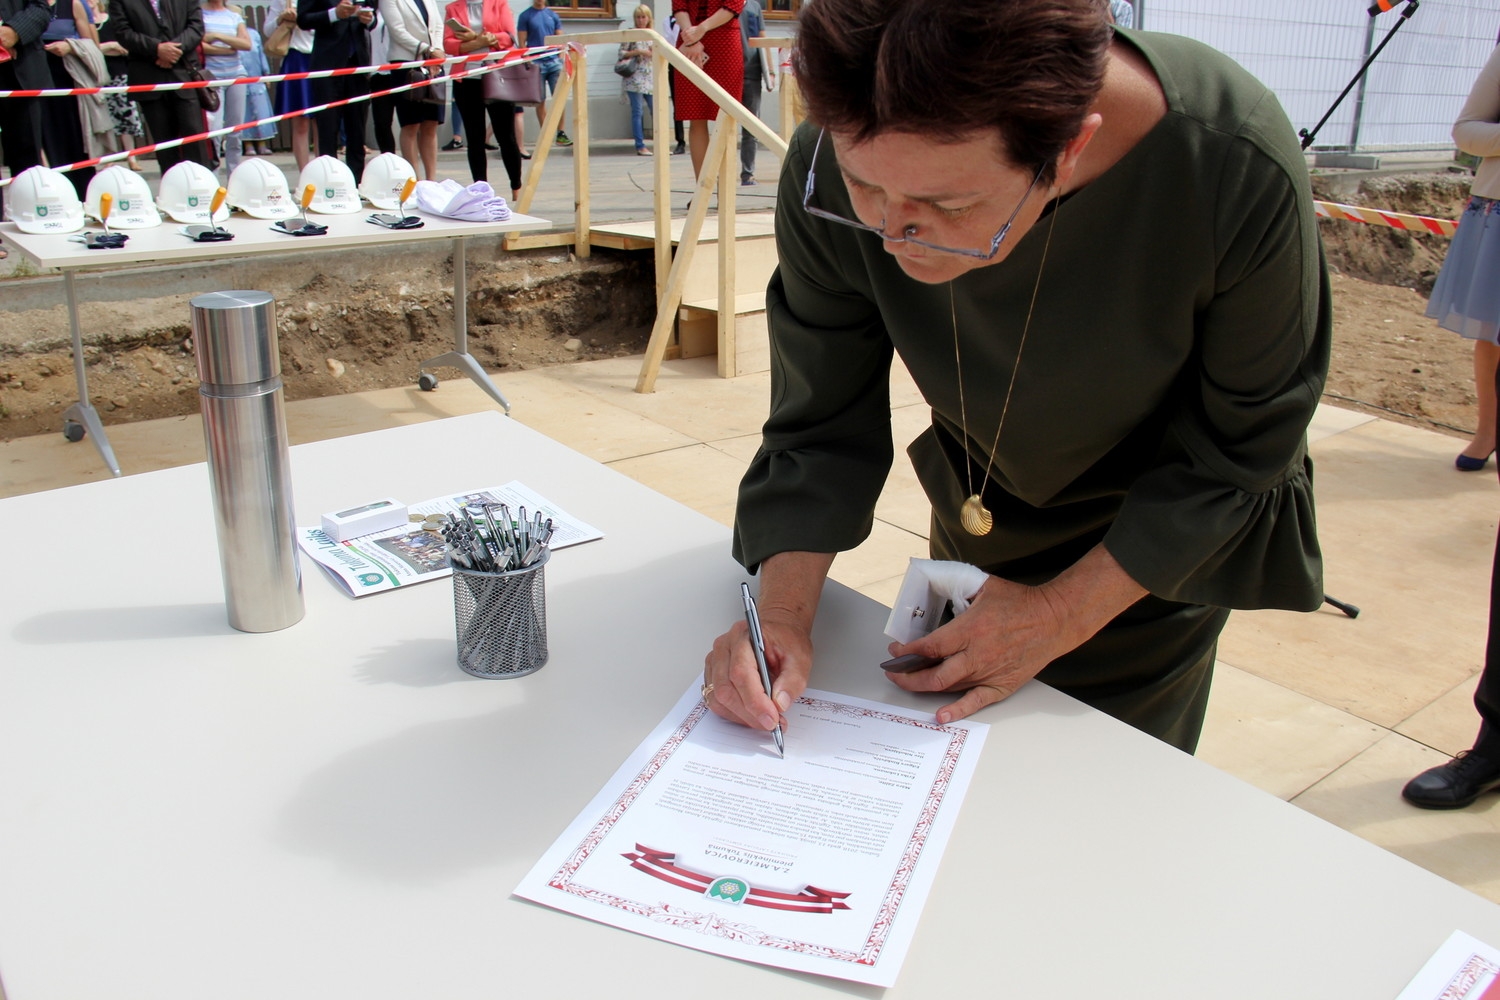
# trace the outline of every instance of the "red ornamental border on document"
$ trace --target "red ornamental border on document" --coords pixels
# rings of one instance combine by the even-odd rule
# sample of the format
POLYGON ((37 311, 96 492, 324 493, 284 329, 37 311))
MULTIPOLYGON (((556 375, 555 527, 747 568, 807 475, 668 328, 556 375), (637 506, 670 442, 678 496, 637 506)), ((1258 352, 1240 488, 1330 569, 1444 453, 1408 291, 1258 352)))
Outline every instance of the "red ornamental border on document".
POLYGON ((898 723, 945 734, 949 738, 939 770, 927 794, 892 881, 887 886, 861 949, 854 951, 768 934, 747 925, 725 920, 714 914, 695 912, 676 907, 628 899, 575 882, 576 874, 694 729, 710 713, 706 705, 699 703, 623 790, 578 847, 547 881, 549 887, 658 922, 697 929, 700 933, 773 949, 872 967, 879 958, 959 762, 969 734, 965 728, 949 729, 936 723, 882 711, 804 697, 797 702, 822 711, 898 723))

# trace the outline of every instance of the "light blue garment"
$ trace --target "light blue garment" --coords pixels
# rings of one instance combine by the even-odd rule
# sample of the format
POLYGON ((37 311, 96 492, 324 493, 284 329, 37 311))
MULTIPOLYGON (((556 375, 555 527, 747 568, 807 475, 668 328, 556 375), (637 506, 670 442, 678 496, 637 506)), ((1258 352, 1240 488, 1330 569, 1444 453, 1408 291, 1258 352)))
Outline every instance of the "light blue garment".
MULTIPOLYGON (((516 22, 517 33, 526 32, 528 48, 545 47, 547 37, 562 34, 562 23, 558 13, 546 7, 539 9, 529 6, 518 15, 516 22)), ((561 67, 561 59, 557 56, 549 56, 538 61, 539 68, 545 73, 550 71, 555 74, 561 67)))
POLYGON ((1440 326, 1470 339, 1500 342, 1500 201, 1472 195, 1461 218, 1430 297, 1426 315, 1438 321, 1440 326))
MULTIPOLYGON (((246 98, 245 121, 258 121, 271 117, 273 113, 269 92, 266 83, 245 84, 246 98)), ((243 76, 262 76, 269 74, 269 65, 263 51, 259 32, 250 31, 252 48, 239 53, 243 76)), ((265 124, 243 131, 243 139, 254 141, 268 141, 276 137, 278 129, 277 124, 265 124)))
POLYGON ((1129 0, 1110 0, 1110 9, 1115 22, 1118 26, 1126 28, 1133 28, 1133 8, 1129 0))
MULTIPOLYGON (((243 17, 235 11, 225 8, 215 10, 204 7, 202 11, 204 30, 234 37, 241 25, 245 24, 243 17)), ((216 79, 233 78, 241 73, 239 53, 234 52, 228 55, 207 55, 204 60, 204 69, 216 79)))

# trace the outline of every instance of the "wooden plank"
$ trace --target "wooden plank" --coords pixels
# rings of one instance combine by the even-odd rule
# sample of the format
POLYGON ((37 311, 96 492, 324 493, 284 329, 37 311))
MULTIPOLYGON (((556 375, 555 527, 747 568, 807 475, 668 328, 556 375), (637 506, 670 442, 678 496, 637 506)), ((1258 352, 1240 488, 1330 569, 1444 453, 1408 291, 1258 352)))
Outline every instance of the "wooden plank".
MULTIPOLYGON (((670 155, 669 136, 671 132, 669 100, 653 99, 653 202, 654 212, 652 244, 655 252, 656 301, 661 301, 665 292, 672 254, 670 234, 672 226, 670 196, 670 155)), ((653 80, 666 81, 668 72, 666 59, 657 49, 658 43, 653 43, 652 56, 653 80)))
MULTIPOLYGON (((753 292, 741 292, 735 296, 733 310, 738 315, 766 310, 764 290, 753 292)), ((717 312, 721 307, 721 302, 716 298, 691 301, 686 300, 681 303, 683 307, 703 310, 707 312, 717 312)))
MULTIPOLYGON (((736 238, 743 242, 759 240, 774 240, 775 232, 774 224, 775 212, 738 212, 735 217, 736 238)), ((641 246, 654 245, 657 225, 655 220, 602 223, 591 228, 591 232, 613 237, 632 238, 644 241, 641 246)), ((716 241, 718 234, 718 218, 710 218, 705 221, 698 243, 716 241)), ((684 219, 680 218, 668 219, 671 243, 680 243, 684 219)))
MULTIPOLYGON (((718 219, 722 225, 727 219, 729 226, 727 237, 717 240, 718 275, 718 313, 717 317, 718 373, 722 378, 733 378, 737 373, 735 340, 736 334, 736 319, 734 311, 736 276, 735 253, 737 241, 734 234, 736 219, 735 210, 738 175, 738 158, 735 154, 732 138, 725 138, 726 153, 720 163, 718 183, 718 219)), ((721 111, 718 121, 718 128, 727 130, 731 137, 736 134, 733 119, 728 119, 721 111)))
MULTIPOLYGON (((696 248, 698 236, 707 213, 708 203, 722 158, 727 154, 729 129, 721 127, 715 131, 706 153, 704 165, 684 227, 683 242, 674 259, 663 298, 658 302, 658 311, 635 388, 636 393, 649 393, 653 391, 655 381, 665 354, 686 279, 688 267, 696 248)), ((727 118, 727 113, 721 110, 719 118, 721 125, 727 118)))
POLYGON ((573 62, 570 68, 572 74, 579 82, 579 99, 574 101, 574 143, 572 149, 573 157, 575 196, 575 253, 580 258, 590 257, 589 230, 590 198, 589 169, 589 102, 587 96, 587 63, 586 48, 579 46, 567 51, 573 62))
POLYGON ((789 143, 797 125, 800 121, 801 105, 798 88, 795 77, 789 72, 785 72, 780 76, 778 85, 780 92, 779 104, 780 116, 780 125, 784 139, 789 143))
POLYGON ((550 248, 574 245, 575 233, 571 230, 552 230, 519 234, 511 234, 503 237, 502 248, 507 251, 515 251, 540 248, 550 248))
POLYGON ((592 246, 623 250, 650 250, 656 245, 655 239, 620 235, 596 227, 590 229, 589 242, 592 246))

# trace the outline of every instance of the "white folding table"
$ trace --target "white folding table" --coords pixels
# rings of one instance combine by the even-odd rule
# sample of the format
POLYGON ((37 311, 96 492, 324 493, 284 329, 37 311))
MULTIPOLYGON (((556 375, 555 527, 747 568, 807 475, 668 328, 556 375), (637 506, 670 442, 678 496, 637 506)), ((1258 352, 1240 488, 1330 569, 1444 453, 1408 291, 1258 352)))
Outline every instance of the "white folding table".
MULTIPOLYGON (((557 551, 546 570, 551 659, 538 673, 514 680, 473 679, 456 666, 451 587, 445 580, 353 600, 308 568, 306 618, 284 632, 237 634, 226 625, 205 467, 196 465, 0 501, 0 518, 17 527, 0 615, 0 977, 9 1000, 259 1000, 729 997, 756 1000, 881 995, 871 988, 731 961, 584 920, 510 897, 518 881, 698 674, 712 638, 742 613, 726 528, 491 411, 292 448, 298 523, 376 496, 419 500, 518 479, 606 534, 603 540, 557 551)), ((1141 998, 1145 1000, 1391 999, 1455 927, 1500 945, 1500 907, 1035 682, 977 717, 993 725, 902 974, 888 997, 1141 998)), ((831 583, 817 624, 817 687, 929 710, 942 699, 903 693, 882 676, 884 607, 831 583)))
MULTIPOLYGON (((76 274, 143 264, 174 264, 263 254, 354 249, 439 239, 454 242, 454 350, 425 361, 422 367, 457 367, 509 412, 509 402, 468 351, 466 245, 468 238, 544 228, 551 224, 543 219, 516 214, 503 223, 471 223, 416 213, 425 223, 420 229, 391 230, 366 221, 371 212, 363 210, 356 214, 330 216, 311 213, 308 220, 329 227, 325 235, 298 237, 274 230, 270 221, 234 214, 222 226, 236 236, 230 241, 199 243, 181 234, 182 225, 164 217, 162 226, 138 230, 118 230, 129 237, 123 248, 91 250, 68 235, 23 233, 14 223, 0 223, 0 234, 38 265, 62 270, 78 399, 64 414, 64 432, 73 441, 89 435, 114 476, 122 473, 88 393, 78 309, 76 274)), ((205 292, 225 289, 204 287, 205 292)))

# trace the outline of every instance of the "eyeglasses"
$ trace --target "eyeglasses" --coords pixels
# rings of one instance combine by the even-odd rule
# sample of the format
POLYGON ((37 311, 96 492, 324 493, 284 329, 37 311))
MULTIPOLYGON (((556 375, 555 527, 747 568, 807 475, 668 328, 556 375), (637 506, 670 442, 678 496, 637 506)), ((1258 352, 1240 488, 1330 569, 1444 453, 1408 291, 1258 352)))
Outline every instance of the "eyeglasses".
POLYGON ((828 221, 876 234, 887 243, 909 243, 934 251, 985 260, 994 259, 1019 213, 1042 176, 1042 170, 1038 170, 1026 192, 1003 226, 994 236, 988 250, 948 247, 917 238, 918 224, 907 225, 900 237, 892 237, 886 233, 886 221, 883 217, 879 226, 872 226, 825 210, 811 204, 816 182, 815 167, 824 133, 821 129, 814 149, 807 176, 802 207, 809 214, 828 221))

